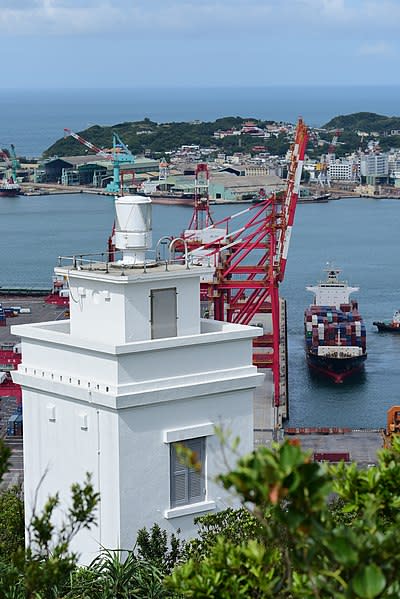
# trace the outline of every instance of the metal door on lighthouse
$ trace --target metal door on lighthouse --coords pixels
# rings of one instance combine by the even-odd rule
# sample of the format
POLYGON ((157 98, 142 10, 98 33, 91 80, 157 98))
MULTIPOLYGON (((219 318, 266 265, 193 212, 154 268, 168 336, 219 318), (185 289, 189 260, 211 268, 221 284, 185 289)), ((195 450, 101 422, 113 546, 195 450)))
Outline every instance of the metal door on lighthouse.
POLYGON ((176 288, 166 288, 164 289, 159 289, 151 290, 150 294, 151 304, 151 339, 157 339, 177 336, 177 293, 176 288))

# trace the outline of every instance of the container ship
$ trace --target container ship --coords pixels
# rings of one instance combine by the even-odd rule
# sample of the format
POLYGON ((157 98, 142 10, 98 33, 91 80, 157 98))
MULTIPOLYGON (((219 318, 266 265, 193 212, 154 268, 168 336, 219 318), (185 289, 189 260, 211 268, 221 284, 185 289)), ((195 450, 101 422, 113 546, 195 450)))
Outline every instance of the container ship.
POLYGON ((341 383, 348 377, 362 370, 367 357, 366 344, 366 328, 358 309, 357 301, 349 300, 350 294, 360 289, 356 287, 351 287, 344 281, 339 280, 340 269, 330 267, 326 269, 327 275, 327 281, 305 288, 313 293, 315 297, 314 302, 305 312, 304 318, 307 362, 311 369, 328 377, 336 383, 341 383))
POLYGON ((372 324, 377 327, 379 332, 391 332, 400 333, 400 310, 396 310, 393 316, 391 321, 376 321, 372 324))

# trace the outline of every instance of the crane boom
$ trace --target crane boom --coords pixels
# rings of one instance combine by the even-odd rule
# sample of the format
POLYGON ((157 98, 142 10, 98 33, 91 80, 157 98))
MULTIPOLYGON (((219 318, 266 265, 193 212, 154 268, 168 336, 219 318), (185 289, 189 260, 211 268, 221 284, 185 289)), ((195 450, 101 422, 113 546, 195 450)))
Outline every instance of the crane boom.
POLYGON ((116 148, 118 143, 120 147, 122 147, 126 154, 129 155, 130 158, 134 158, 134 157, 126 144, 124 143, 116 132, 113 132, 113 140, 114 142, 113 147, 116 148))
POLYGON ((283 281, 286 265, 292 229, 297 202, 299 194, 300 184, 305 153, 308 140, 308 129, 300 118, 296 130, 295 140, 292 148, 291 159, 288 172, 287 185, 281 212, 281 221, 278 233, 276 255, 276 275, 279 282, 283 281))
POLYGON ((112 154, 106 152, 87 140, 82 137, 68 128, 64 128, 64 131, 67 137, 69 135, 71 136, 82 144, 89 148, 97 154, 107 159, 112 159, 112 154))

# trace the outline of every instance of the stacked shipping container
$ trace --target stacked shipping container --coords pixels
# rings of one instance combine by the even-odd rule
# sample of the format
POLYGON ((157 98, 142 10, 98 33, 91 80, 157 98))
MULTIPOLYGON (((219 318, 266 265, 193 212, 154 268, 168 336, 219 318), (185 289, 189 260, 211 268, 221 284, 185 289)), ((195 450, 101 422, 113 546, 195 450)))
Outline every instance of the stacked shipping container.
POLYGON ((357 347, 362 348, 363 355, 366 351, 366 328, 358 311, 357 303, 353 302, 350 304, 341 304, 339 310, 334 306, 325 306, 311 305, 305 312, 305 334, 307 350, 317 354, 319 346, 334 346, 357 347))

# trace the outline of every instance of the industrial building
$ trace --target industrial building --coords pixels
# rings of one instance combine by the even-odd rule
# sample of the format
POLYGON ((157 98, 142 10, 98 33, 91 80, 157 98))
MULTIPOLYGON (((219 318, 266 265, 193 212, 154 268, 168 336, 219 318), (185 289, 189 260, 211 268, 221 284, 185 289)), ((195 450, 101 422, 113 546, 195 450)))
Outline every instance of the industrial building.
MULTIPOLYGON (((113 179, 113 166, 112 161, 92 155, 83 156, 56 157, 43 161, 39 166, 36 173, 36 181, 46 183, 62 183, 65 185, 92 185, 95 187, 104 187, 113 179)), ((135 178, 140 180, 144 180, 151 177, 158 176, 159 166, 159 161, 143 157, 138 157, 131 163, 124 163, 120 168, 121 176, 124 176, 128 184, 135 178)))
POLYGON ((221 173, 212 173, 210 177, 209 192, 210 196, 210 200, 233 201, 246 200, 256 198, 260 190, 263 189, 267 195, 280 191, 285 188, 285 182, 276 175, 252 176, 237 176, 233 174, 221 173))

